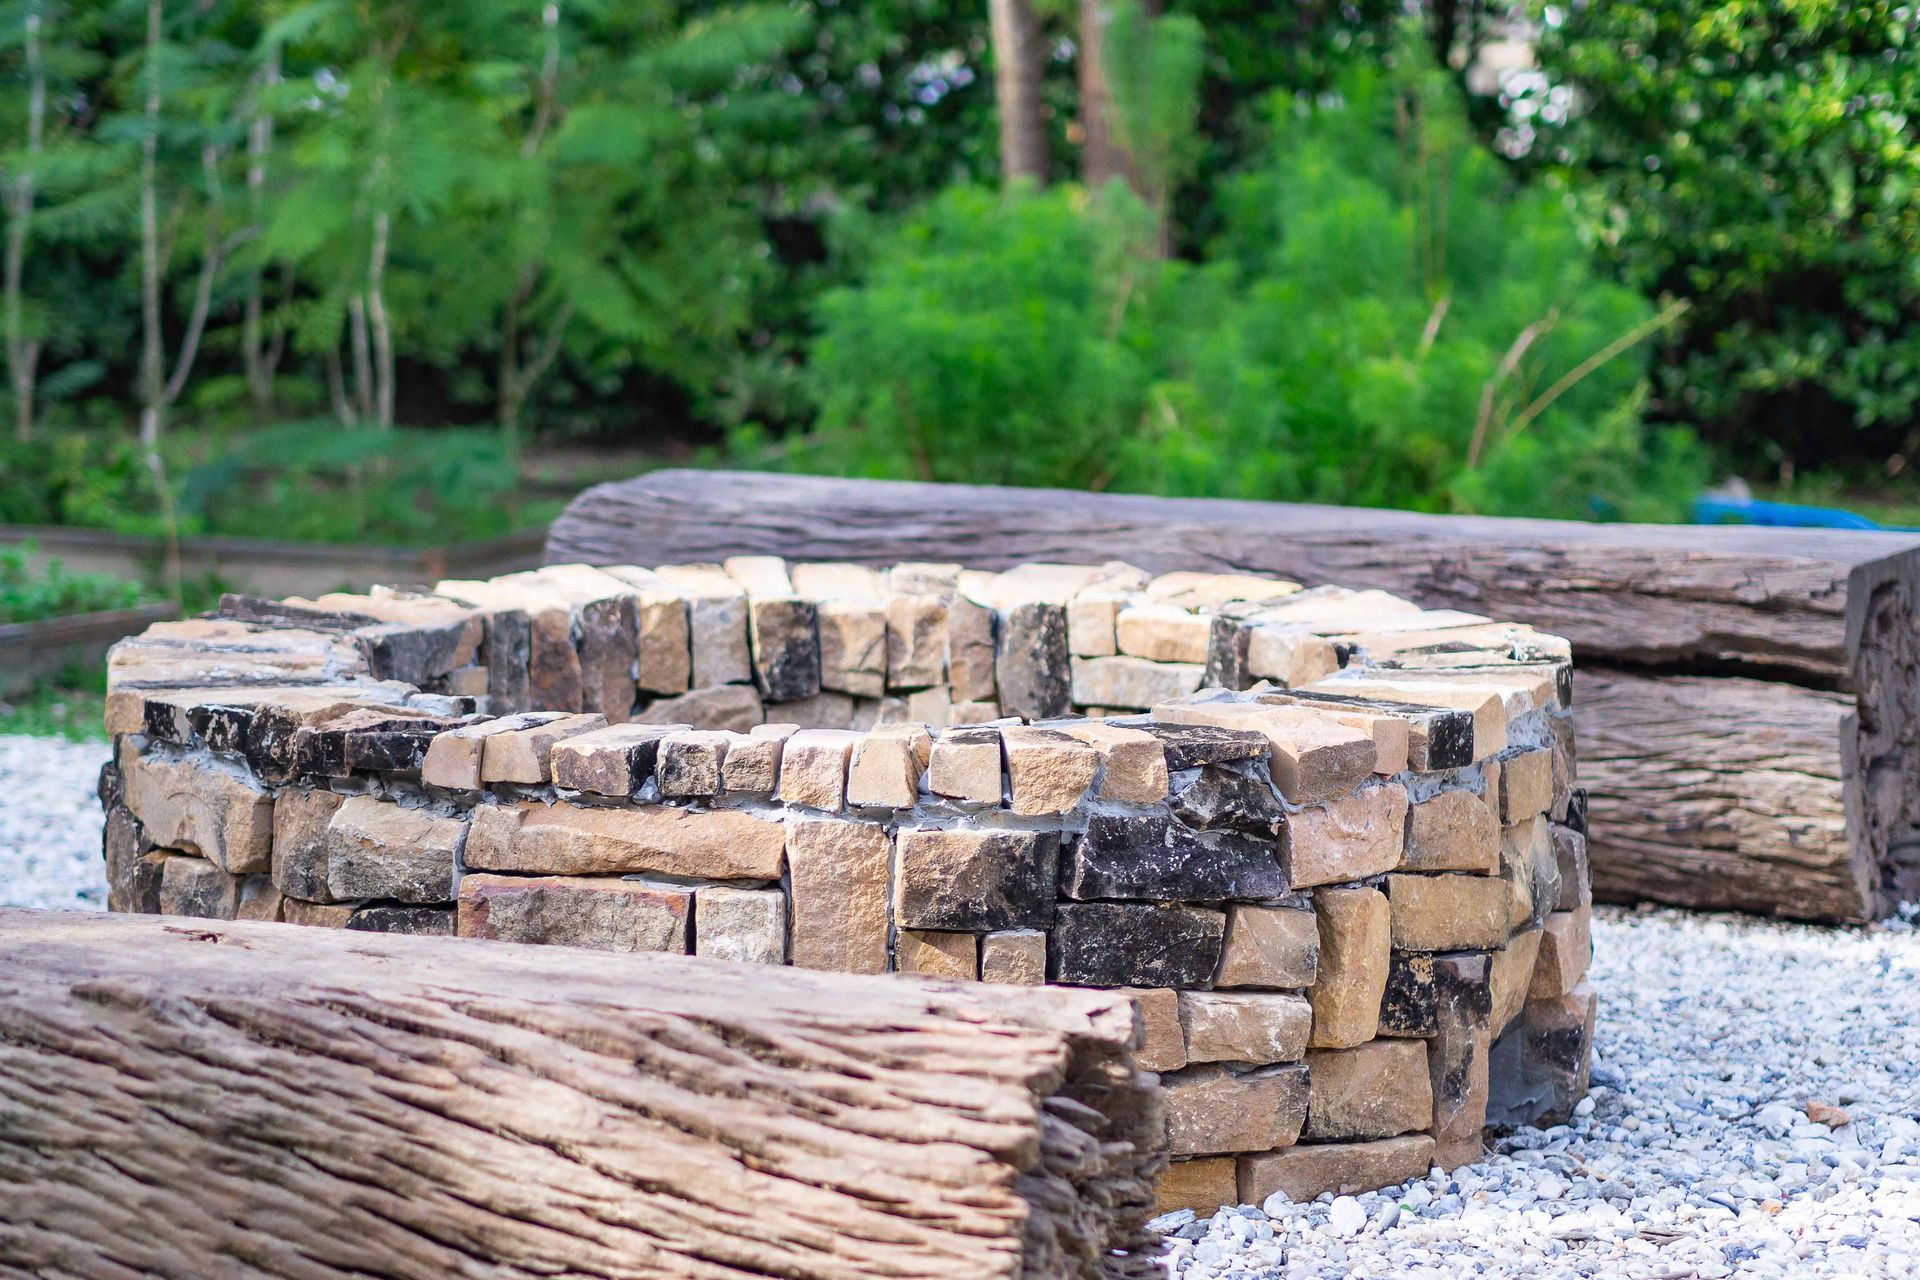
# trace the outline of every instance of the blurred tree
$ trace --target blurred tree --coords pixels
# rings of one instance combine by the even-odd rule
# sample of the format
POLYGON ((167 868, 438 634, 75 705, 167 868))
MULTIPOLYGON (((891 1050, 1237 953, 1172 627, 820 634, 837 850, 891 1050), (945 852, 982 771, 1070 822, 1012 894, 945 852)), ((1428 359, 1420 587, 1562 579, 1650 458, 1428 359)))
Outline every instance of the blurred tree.
POLYGON ((1031 0, 989 0, 994 57, 995 92, 1000 124, 1001 174, 1007 185, 1024 178, 1044 186, 1048 178, 1050 150, 1043 93, 1043 81, 1048 52, 1040 28, 1040 22, 1031 0))
POLYGON ((1543 8, 1542 82, 1515 105, 1520 123, 1508 142, 1536 162, 1563 170, 1602 200, 1603 252, 1623 279, 1650 293, 1668 292, 1693 301, 1693 313, 1665 350, 1658 380, 1663 415, 1694 423, 1750 465, 1892 457, 1897 468, 1920 451, 1920 152, 1920 24, 1911 5, 1884 0, 1732 0, 1662 0, 1658 3, 1578 3, 1543 8))

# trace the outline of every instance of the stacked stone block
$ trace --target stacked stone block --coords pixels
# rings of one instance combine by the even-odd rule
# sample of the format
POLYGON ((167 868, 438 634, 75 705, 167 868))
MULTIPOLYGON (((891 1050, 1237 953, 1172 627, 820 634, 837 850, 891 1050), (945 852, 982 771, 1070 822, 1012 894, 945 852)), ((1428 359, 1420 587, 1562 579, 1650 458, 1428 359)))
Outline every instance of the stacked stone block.
POLYGON ((993 575, 939 565, 796 565, 755 557, 718 566, 558 567, 491 580, 280 602, 228 598, 219 616, 157 625, 110 656, 106 851, 113 909, 712 956, 846 971, 1126 988, 1136 995, 1147 1066, 1166 1081, 1174 1163, 1162 1185, 1166 1204, 1203 1206, 1380 1186, 1476 1158, 1486 1127, 1563 1119, 1585 1089, 1593 1020, 1583 806, 1575 783, 1566 644, 1530 629, 1396 599, 1230 574, 1146 574, 1127 566, 1032 565, 993 575))

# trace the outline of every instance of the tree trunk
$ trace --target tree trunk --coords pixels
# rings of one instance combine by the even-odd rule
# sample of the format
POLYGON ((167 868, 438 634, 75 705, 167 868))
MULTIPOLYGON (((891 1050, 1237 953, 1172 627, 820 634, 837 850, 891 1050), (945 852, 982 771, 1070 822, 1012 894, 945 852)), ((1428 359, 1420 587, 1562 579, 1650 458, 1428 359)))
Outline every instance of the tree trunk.
MULTIPOLYGON (((263 335, 263 307, 264 269, 257 265, 249 271, 243 317, 242 352, 244 371, 256 412, 263 419, 272 414, 273 388, 279 353, 278 343, 269 351, 263 335)), ((271 149, 274 122, 271 113, 257 100, 248 129, 248 156, 247 182, 250 220, 257 229, 265 218, 266 163, 271 149)), ((262 91, 270 89, 280 80, 280 51, 277 44, 270 47, 261 74, 262 91)))
POLYGON ((391 329, 386 306, 384 286, 391 216, 383 210, 375 216, 373 242, 368 273, 367 312, 373 344, 375 401, 374 412, 377 425, 383 430, 390 430, 395 424, 395 360, 391 329))
POLYGON ((30 2, 25 13, 23 39, 28 88, 26 171, 6 187, 6 215, 8 220, 3 273, 5 345, 15 409, 15 436, 22 443, 33 438, 37 363, 41 344, 24 333, 23 298, 24 264, 35 200, 38 162, 43 149, 46 90, 45 70, 41 53, 42 16, 37 2, 30 2))
POLYGON ((1137 187, 1130 159, 1116 137, 1113 118, 1115 108, 1105 62, 1105 28, 1109 17, 1107 0, 1079 0, 1079 38, 1077 60, 1082 135, 1081 170, 1083 185, 1092 192, 1117 178, 1137 187))
POLYGON ((1133 1011, 1123 995, 753 969, 661 954, 581 956, 560 948, 98 914, 0 912, 0 1276, 124 1278, 554 1276, 695 1277, 1143 1277, 1158 1273, 1143 1225, 1164 1146, 1158 1085, 1132 1065, 1133 1011))
POLYGON ((348 300, 349 342, 354 378, 354 407, 356 420, 365 421, 373 418, 375 399, 373 370, 364 296, 356 293, 348 300))
POLYGON ((1048 179, 1050 148, 1043 93, 1047 49, 1031 0, 989 0, 991 33, 995 62, 995 90, 1000 122, 1002 180, 1009 185, 1022 178, 1044 186, 1048 179))
POLYGON ((1129 560, 1151 570, 1198 569, 1274 574, 1303 582, 1390 590, 1427 604, 1525 622, 1571 639, 1582 674, 1657 693, 1600 697, 1577 711, 1581 735, 1618 744, 1583 762, 1582 781, 1592 788, 1595 883, 1690 905, 1829 919, 1872 918, 1920 889, 1920 559, 1920 539, 1908 534, 1697 526, 1606 525, 1298 505, 670 470, 588 490, 552 526, 548 562, 653 563, 717 561, 736 553, 880 563, 932 558, 992 570, 1027 561, 1129 560), (1650 777, 1677 769, 1725 771, 1710 818, 1689 799, 1657 856, 1633 798, 1650 777), (1806 831, 1829 831, 1836 803, 1845 811, 1845 857, 1828 844, 1809 856, 1806 831), (1819 862, 1792 888, 1780 868, 1819 862), (1815 742, 1821 765, 1805 765, 1815 742), (1650 696, 1668 701, 1656 717, 1650 696))

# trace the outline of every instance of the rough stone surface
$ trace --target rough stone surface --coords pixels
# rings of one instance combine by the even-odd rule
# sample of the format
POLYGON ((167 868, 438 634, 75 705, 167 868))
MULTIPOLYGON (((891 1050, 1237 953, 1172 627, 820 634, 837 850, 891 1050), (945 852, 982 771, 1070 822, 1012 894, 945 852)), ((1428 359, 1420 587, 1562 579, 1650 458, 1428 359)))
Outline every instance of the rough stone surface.
POLYGON ((1211 619, 1173 604, 1141 603, 1121 609, 1115 621, 1119 653, 1158 663, 1193 664, 1203 668, 1208 659, 1211 619))
POLYGON ((919 783, 929 764, 933 741, 924 726, 917 723, 878 727, 861 737, 851 750, 845 803, 857 807, 910 808, 919 801, 919 783))
POLYGON ((1264 759, 1269 755, 1270 745, 1264 734, 1205 724, 1173 724, 1150 720, 1130 721, 1123 725, 1149 734, 1161 742, 1167 769, 1175 772, 1238 761, 1264 759))
POLYGON ((1027 816, 1062 814, 1077 808, 1086 797, 1100 770, 1099 752, 1067 734, 1049 729, 1024 726, 1008 726, 1001 733, 1013 812, 1027 816))
POLYGON ((600 714, 581 714, 559 718, 483 738, 480 773, 482 783, 502 783, 540 784, 551 781, 550 756, 553 745, 566 738, 607 727, 607 718, 600 714))
POLYGON ((1458 789, 1444 791, 1410 808, 1407 847, 1399 869, 1411 871, 1466 871, 1496 874, 1500 863, 1500 826, 1480 796, 1468 790, 1458 789))
POLYGON ((761 698, 752 685, 730 684, 697 688, 685 694, 657 700, 632 718, 637 723, 660 725, 699 725, 707 729, 746 732, 765 721, 765 713, 761 698))
POLYGON ((771 796, 777 788, 781 761, 786 743, 797 727, 789 724, 756 726, 746 733, 733 737, 722 765, 723 790, 732 795, 755 796, 771 796))
POLYGON ((901 928, 980 931, 1048 927, 1053 917, 1060 838, 1053 832, 945 830, 910 828, 898 832, 894 888, 894 920, 901 928))
POLYGON ((838 811, 845 802, 847 768, 852 748, 860 736, 849 730, 801 729, 787 739, 782 756, 778 796, 784 804, 831 811, 838 811))
POLYGON ((1063 871, 1061 888, 1067 896, 1077 899, 1116 898, 1162 901, 1214 901, 1284 897, 1289 889, 1287 877, 1276 856, 1273 842, 1228 832, 1195 832, 1161 814, 1131 815, 1095 813, 1089 817, 1085 833, 1074 844, 1063 871))
POLYGON ((1391 922, 1389 904, 1380 891, 1364 887, 1319 889, 1314 895, 1314 911, 1320 940, 1318 972, 1310 994, 1313 1016, 1312 1043, 1316 1048, 1350 1048, 1375 1038, 1389 971, 1391 922))
POLYGON ((1031 602, 1016 605, 1005 613, 995 667, 998 700, 1006 713, 1028 719, 1045 719, 1064 715, 1071 709, 1070 672, 1065 608, 1061 605, 1031 602))
POLYGON ((1298 1140, 1309 1111, 1308 1067, 1296 1064, 1268 1066, 1239 1071, 1219 1064, 1199 1064, 1164 1076, 1171 1154, 1178 1156, 1268 1150, 1289 1146, 1298 1140))
POLYGON ((996 616, 993 611, 956 594, 948 600, 948 672, 951 695, 955 703, 998 701, 996 616))
POLYGON ((159 909, 162 914, 215 919, 233 919, 237 909, 241 882, 240 877, 228 874, 207 858, 172 854, 165 859, 158 893, 159 909))
POLYGON ((465 821, 363 795, 347 798, 331 816, 324 839, 328 895, 335 901, 376 898, 414 904, 437 903, 452 900, 456 861, 468 830, 465 821))
POLYGON ((1380 1005, 1377 1031, 1380 1036, 1411 1037, 1427 1037, 1437 1034, 1439 996, 1434 953, 1393 951, 1388 966, 1387 981, 1380 1005))
POLYGON ((1307 1000, 1292 994, 1236 992, 1186 992, 1179 994, 1179 1015, 1185 1038, 1187 1061, 1265 1063, 1297 1061, 1304 1055, 1315 1016, 1307 1000))
POLYGON ((1232 1156, 1190 1158, 1171 1162, 1156 1184, 1155 1212, 1159 1215, 1185 1209, 1209 1215, 1219 1206, 1236 1202, 1237 1186, 1237 1162, 1232 1156))
POLYGON ((893 844, 884 826, 833 820, 804 819, 787 823, 787 854, 791 879, 790 951, 792 963, 804 967, 855 973, 882 973, 888 970, 888 891, 893 844))
POLYGON ((1204 766, 1174 784, 1171 800, 1172 811, 1188 825, 1203 829, 1225 829, 1272 838, 1288 820, 1285 810, 1265 779, 1244 766, 1204 766))
POLYGON ((1490 950, 1504 946, 1509 935, 1507 883, 1498 878, 1464 874, 1397 874, 1387 877, 1386 888, 1391 908, 1393 947, 1421 951, 1490 950))
POLYGON ((562 712, 537 712, 507 716, 445 731, 434 736, 422 760, 421 771, 423 785, 471 791, 482 786, 482 762, 486 740, 492 737, 553 722, 565 718, 562 712))
POLYGON ((896 593, 888 598, 885 608, 885 673, 887 686, 896 689, 915 689, 945 684, 947 680, 948 608, 944 595, 896 593))
POLYGON ((972 933, 901 929, 897 935, 895 955, 897 972, 972 981, 978 977, 978 938, 972 933))
POLYGON ((820 600, 818 606, 820 688, 865 697, 879 697, 887 688, 887 619, 885 603, 876 598, 837 598, 820 600))
POLYGON ((458 933, 461 937, 555 944, 619 952, 655 951, 686 952, 693 895, 683 888, 613 878, 518 877, 481 874, 464 876, 458 891, 458 933))
POLYGON ((465 855, 466 866, 479 870, 566 875, 649 873, 705 878, 777 880, 783 868, 784 831, 781 824, 738 811, 695 812, 673 807, 595 807, 527 802, 517 805, 484 805, 474 810, 465 855))
POLYGON ((1037 929, 1018 929, 987 934, 981 941, 980 954, 981 978, 986 981, 1015 985, 1040 985, 1046 981, 1046 933, 1037 929))
POLYGON ((1435 1032, 1428 1041, 1429 1080, 1435 1109, 1430 1132, 1436 1141, 1436 1160, 1448 1167, 1480 1158, 1489 1094, 1489 1052, 1491 1044, 1491 962, 1487 952, 1466 952, 1432 957, 1435 993, 1435 1032))
POLYGON ((1165 751, 1157 737, 1140 730, 1099 721, 1068 721, 1049 726, 1094 748, 1100 755, 1101 771, 1097 792, 1100 798, 1124 803, 1149 804, 1163 800, 1168 796, 1170 784, 1165 751))
POLYGON ((660 794, 668 798, 712 798, 723 792, 723 768, 733 735, 723 731, 687 730, 669 734, 659 741, 656 775, 660 794))
POLYGON ((107 813, 103 833, 103 848, 106 876, 106 906, 112 911, 154 914, 159 911, 160 890, 166 855, 155 851, 142 826, 123 805, 114 804, 107 813))
POLYGON ((1237 1194, 1240 1203, 1259 1204, 1276 1193, 1301 1204, 1325 1194, 1348 1195, 1425 1177, 1432 1161, 1435 1143, 1430 1136, 1419 1134, 1368 1142, 1307 1144, 1245 1157, 1239 1163, 1237 1194))
POLYGON ((1407 791, 1397 783, 1389 783, 1289 814, 1282 833, 1282 844, 1294 887, 1307 887, 1348 882, 1393 871, 1403 857, 1408 805, 1407 791))
POLYGON ((1434 1114, 1427 1065, 1427 1045, 1423 1040, 1381 1039, 1351 1049, 1314 1050, 1308 1056, 1311 1096, 1305 1133, 1309 1139, 1332 1141, 1385 1138, 1429 1127, 1434 1114))
POLYGON ((788 702, 813 696, 821 691, 821 657, 815 604, 793 597, 760 597, 750 593, 749 608, 754 674, 760 692, 768 702, 788 702))
POLYGON ((1133 988, 1126 991, 1135 1007, 1143 1039, 1142 1047, 1136 1051, 1136 1063, 1141 1069, 1159 1072, 1172 1071, 1186 1065, 1185 1037, 1179 1016, 1179 992, 1166 988, 1133 988))
POLYGON ((1290 803, 1305 805, 1347 796, 1373 771, 1379 755, 1371 736, 1301 707, 1229 702, 1173 703, 1157 704, 1151 712, 1155 719, 1176 723, 1213 725, 1262 733, 1268 740, 1271 773, 1276 786, 1290 803))
POLYGON ((1529 819, 1548 810, 1553 804, 1552 751, 1538 750, 1503 758, 1499 789, 1502 822, 1509 826, 1529 819))
POLYGON ((1071 984, 1199 989, 1207 987, 1218 967, 1225 925, 1225 913, 1196 907, 1139 903, 1086 902, 1059 906, 1049 940, 1049 968, 1053 981, 1071 984))
POLYGON ((455 936, 457 932, 457 907, 449 905, 425 905, 407 906, 387 904, 374 904, 355 909, 344 927, 350 930, 420 936, 455 936))
POLYGON ((1592 909, 1583 906, 1574 910, 1555 912, 1548 916, 1541 935, 1537 964, 1527 993, 1530 1000, 1551 1000, 1566 995, 1586 974, 1591 954, 1590 922, 1592 909))
POLYGON ((234 919, 267 922, 280 922, 283 913, 284 897, 267 876, 257 874, 241 877, 234 919))
POLYGON ((277 798, 274 809, 271 841, 272 847, 270 873, 275 884, 288 896, 316 902, 332 900, 327 885, 328 824, 346 797, 332 792, 290 787, 277 798))
POLYGON ((940 735, 932 744, 928 780, 929 789, 936 795, 977 803, 999 805, 1003 796, 1002 749, 999 730, 979 728, 967 731, 949 731, 940 735))
POLYGON ((554 783, 562 788, 615 797, 631 797, 653 775, 662 739, 676 730, 670 726, 625 723, 573 736, 554 743, 549 753, 549 767, 554 783))
POLYGON ((207 857, 219 870, 236 875, 270 870, 274 797, 259 784, 196 759, 173 760, 123 751, 121 766, 126 807, 139 819, 155 845, 207 857))
POLYGON ((787 956, 786 896, 778 889, 749 889, 723 885, 699 886, 695 891, 694 930, 694 954, 725 961, 771 964, 785 963, 787 956))
POLYGON ((1179 662, 1154 662, 1141 657, 1124 656, 1072 657, 1070 667, 1071 701, 1082 706, 1103 706, 1143 711, 1167 700, 1186 696, 1201 688, 1208 669, 1198 664, 1179 662))
POLYGON ((1504 948, 1492 952, 1490 977, 1493 1033, 1497 1036, 1521 1013, 1527 999, 1529 987, 1536 965, 1543 930, 1532 928, 1513 935, 1504 948))
POLYGON ((1214 985, 1221 988, 1304 989, 1314 984, 1321 946, 1314 911, 1287 907, 1272 907, 1236 903, 1229 907, 1221 964, 1214 985))

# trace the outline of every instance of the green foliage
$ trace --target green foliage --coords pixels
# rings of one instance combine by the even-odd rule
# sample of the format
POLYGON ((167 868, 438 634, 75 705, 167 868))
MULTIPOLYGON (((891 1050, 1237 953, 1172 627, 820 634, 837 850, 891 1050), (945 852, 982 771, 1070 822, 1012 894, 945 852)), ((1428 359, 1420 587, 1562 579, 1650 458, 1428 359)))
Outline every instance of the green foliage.
POLYGON ((1920 110, 1920 50, 1911 6, 1883 0, 1662 0, 1555 7, 1540 48, 1546 82, 1519 103, 1524 125, 1513 141, 1567 172, 1604 203, 1605 249, 1621 278, 1640 288, 1693 299, 1694 311, 1666 354, 1659 381, 1667 414, 1700 423, 1750 468, 1766 455, 1822 460, 1920 447, 1910 430, 1920 402, 1920 152, 1912 124, 1920 110))
POLYGON ((16 734, 38 737, 60 737, 76 743, 105 740, 105 665, 90 664, 67 669, 54 678, 36 683, 32 689, 9 700, 0 699, 0 735, 16 734))
POLYGON ((84 613, 133 608, 146 596, 140 585, 106 575, 67 572, 58 560, 48 560, 36 571, 28 562, 34 547, 31 543, 17 547, 0 547, 0 624, 29 622, 84 613))
POLYGON ((1554 515, 1676 515, 1701 477, 1700 457, 1683 433, 1649 434, 1642 426, 1646 337, 1659 321, 1639 294, 1595 280, 1565 201, 1549 190, 1519 191, 1470 135, 1449 84, 1407 44, 1390 72, 1356 71, 1343 81, 1341 98, 1309 113, 1278 102, 1275 153, 1223 194, 1227 229, 1200 265, 1161 261, 1145 248, 1144 211, 1116 191, 1091 200, 1071 189, 1003 197, 974 190, 949 193, 892 231, 873 253, 863 284, 827 295, 812 366, 821 408, 819 432, 786 455, 791 465, 879 475, 1554 515))

